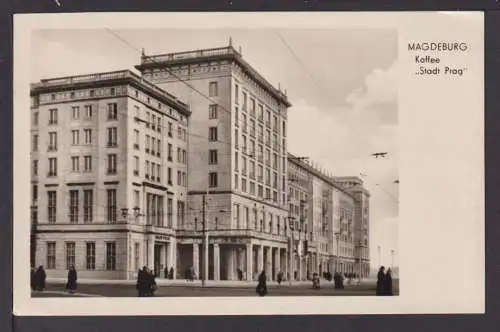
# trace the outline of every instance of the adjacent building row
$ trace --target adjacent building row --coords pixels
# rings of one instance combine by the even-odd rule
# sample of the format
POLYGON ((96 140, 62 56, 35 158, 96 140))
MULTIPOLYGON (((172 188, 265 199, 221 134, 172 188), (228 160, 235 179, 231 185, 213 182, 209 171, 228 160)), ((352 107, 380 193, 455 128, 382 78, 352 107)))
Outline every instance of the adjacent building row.
POLYGON ((243 278, 251 279, 264 269, 273 280, 279 271, 295 279, 305 279, 315 273, 339 271, 369 275, 369 195, 359 178, 335 178, 315 168, 308 161, 287 151, 287 110, 291 105, 285 93, 274 87, 244 60, 239 52, 231 46, 220 48, 142 57, 138 75, 128 70, 43 80, 31 86, 32 240, 32 264, 44 265, 50 277, 63 277, 69 265, 75 265, 81 278, 134 279, 138 269, 144 266, 152 267, 161 277, 172 270, 174 278, 184 278, 187 270, 192 269, 198 278, 204 273, 203 257, 208 257, 208 278, 214 280, 243 278), (203 238, 208 234, 208 254, 204 255, 203 238))

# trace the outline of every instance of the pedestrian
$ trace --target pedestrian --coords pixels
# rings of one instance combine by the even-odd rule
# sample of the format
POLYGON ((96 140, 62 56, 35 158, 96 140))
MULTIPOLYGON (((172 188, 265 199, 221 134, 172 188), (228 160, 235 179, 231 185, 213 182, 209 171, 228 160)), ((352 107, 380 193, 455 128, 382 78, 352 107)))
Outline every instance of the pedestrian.
POLYGON ((148 288, 148 296, 154 296, 154 294, 157 288, 156 280, 155 279, 156 277, 153 271, 151 269, 148 274, 148 284, 147 282, 148 288))
POLYGON ((384 295, 385 291, 384 292, 385 280, 385 267, 383 266, 381 266, 379 270, 377 275, 376 294, 378 296, 384 295))
POLYGON ((169 279, 173 280, 174 278, 174 269, 172 266, 169 271, 169 279))
POLYGON ((137 288, 139 297, 143 297, 147 296, 148 290, 148 278, 149 272, 147 267, 143 265, 143 267, 138 273, 137 285, 136 288, 137 288))
POLYGON ((385 275, 384 282, 384 295, 387 296, 393 296, 392 276, 392 271, 389 267, 385 275))
POLYGON ((263 296, 267 295, 267 280, 266 275, 264 269, 260 274, 258 278, 258 284, 256 288, 256 291, 259 296, 263 296))
POLYGON ((314 272, 312 280, 313 282, 313 289, 320 289, 320 279, 318 274, 314 272))
POLYGON ((344 280, 342 276, 339 272, 335 272, 334 277, 334 288, 337 289, 344 289, 343 280, 344 280))
POLYGON ((280 271, 277 276, 277 281, 279 286, 280 286, 283 280, 283 272, 280 271))
POLYGON ((74 266, 75 265, 71 265, 68 272, 67 279, 66 289, 67 289, 69 293, 74 293, 74 292, 77 288, 77 272, 74 266))
POLYGON ((237 276, 239 281, 242 281, 243 279, 243 271, 239 268, 237 268, 237 276))
POLYGON ((30 283, 31 289, 32 291, 36 290, 36 269, 35 267, 31 267, 30 272, 30 283))
POLYGON ((42 291, 45 289, 46 283, 46 273, 42 265, 40 266, 39 266, 35 274, 35 287, 37 291, 42 291))

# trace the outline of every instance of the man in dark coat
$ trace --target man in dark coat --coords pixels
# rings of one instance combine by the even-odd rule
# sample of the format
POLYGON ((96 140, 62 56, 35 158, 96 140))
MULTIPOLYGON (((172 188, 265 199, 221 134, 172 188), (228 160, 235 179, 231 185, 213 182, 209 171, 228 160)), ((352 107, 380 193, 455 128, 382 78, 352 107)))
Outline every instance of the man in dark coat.
POLYGON ((259 276, 258 279, 258 284, 256 288, 256 291, 259 296, 263 296, 267 295, 267 279, 264 269, 259 276))
POLYGON ((70 293, 74 293, 74 292, 77 288, 77 272, 74 266, 72 265, 71 265, 68 272, 66 288, 70 293))
POLYGON ((36 290, 39 291, 43 291, 45 287, 46 281, 46 273, 43 267, 44 266, 39 266, 35 274, 35 278, 36 290))
POLYGON ((392 272, 390 268, 389 267, 385 275, 384 282, 384 295, 389 296, 393 296, 392 276, 392 272))
POLYGON ((381 266, 377 275, 376 294, 378 296, 384 295, 385 291, 384 292, 385 280, 385 267, 383 266, 381 266))
POLYGON ((137 288, 139 297, 143 297, 147 295, 147 291, 148 287, 147 282, 148 284, 148 274, 149 274, 148 270, 146 266, 145 266, 140 270, 138 271, 138 275, 136 288, 137 288))

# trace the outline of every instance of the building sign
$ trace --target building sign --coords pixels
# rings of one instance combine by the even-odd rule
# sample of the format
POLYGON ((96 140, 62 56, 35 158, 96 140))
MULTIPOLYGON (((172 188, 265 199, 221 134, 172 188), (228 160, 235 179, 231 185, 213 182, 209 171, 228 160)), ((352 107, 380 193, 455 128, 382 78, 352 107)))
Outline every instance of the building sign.
POLYGON ((156 235, 155 238, 155 240, 164 241, 168 241, 170 240, 170 236, 164 235, 156 235))

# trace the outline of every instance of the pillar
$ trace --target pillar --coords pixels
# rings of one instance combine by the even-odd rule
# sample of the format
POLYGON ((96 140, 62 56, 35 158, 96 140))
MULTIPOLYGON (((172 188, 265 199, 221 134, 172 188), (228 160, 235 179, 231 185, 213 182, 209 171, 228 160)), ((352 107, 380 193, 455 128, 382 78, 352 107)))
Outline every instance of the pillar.
POLYGON ((251 243, 246 245, 246 272, 247 280, 253 280, 253 247, 251 243))
POLYGON ((169 263, 169 271, 171 267, 174 271, 173 275, 173 279, 176 279, 177 269, 178 271, 177 262, 177 243, 175 238, 171 238, 170 243, 169 241, 170 252, 168 257, 169 263))
POLYGON ((288 264, 289 266, 290 257, 289 259, 289 254, 288 250, 285 250, 284 253, 284 271, 285 277, 287 280, 288 281, 291 275, 289 269, 290 271, 288 264))
POLYGON ((263 263, 264 257, 264 249, 262 245, 257 245, 258 251, 258 264, 257 273, 260 274, 264 268, 264 261, 263 263))
POLYGON ((275 254, 274 252, 275 262, 275 271, 274 275, 275 279, 277 278, 278 274, 281 270, 280 248, 275 248, 275 254))
POLYGON ((272 261, 273 257, 272 252, 272 247, 267 247, 266 268, 265 267, 266 272, 267 280, 272 280, 273 276, 272 261))
POLYGON ((217 243, 213 244, 213 249, 214 269, 214 280, 216 281, 220 280, 220 249, 219 244, 215 244, 217 243))
POLYGON ((227 251, 227 261, 226 265, 227 269, 227 279, 230 280, 236 280, 235 275, 235 261, 236 255, 235 248, 230 247, 227 251))
POLYGON ((199 244, 197 243, 193 243, 193 260, 192 258, 193 264, 192 263, 194 271, 194 272, 197 279, 200 279, 199 262, 199 244))
POLYGON ((154 269, 154 242, 155 244, 154 238, 152 235, 148 235, 150 236, 147 236, 146 245, 146 261, 145 259, 146 264, 145 264, 148 268, 153 269, 154 269))
POLYGON ((303 280, 305 276, 304 277, 303 270, 303 260, 301 255, 297 255, 298 266, 297 267, 298 276, 298 280, 303 280))

